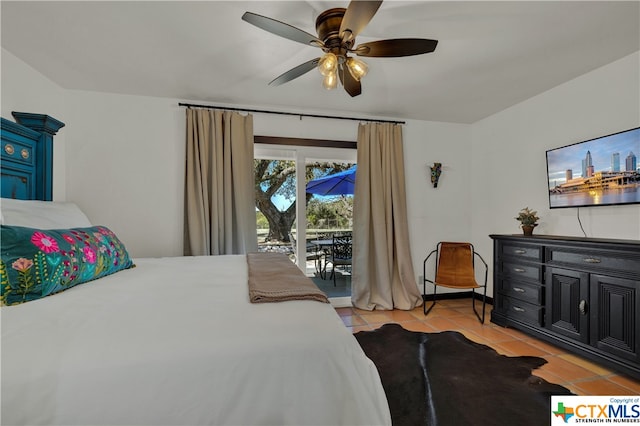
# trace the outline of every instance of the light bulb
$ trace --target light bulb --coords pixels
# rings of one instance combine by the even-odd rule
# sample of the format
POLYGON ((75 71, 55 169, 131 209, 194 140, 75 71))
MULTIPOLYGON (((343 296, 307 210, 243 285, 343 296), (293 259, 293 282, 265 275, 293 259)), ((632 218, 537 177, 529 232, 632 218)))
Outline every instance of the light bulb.
POLYGON ((337 87, 337 80, 338 82, 337 72, 333 71, 335 72, 329 73, 324 77, 323 82, 323 87, 328 90, 331 90, 337 87))
POLYGON ((358 59, 352 57, 348 57, 346 61, 346 65, 350 73, 356 81, 360 81, 360 79, 366 75, 368 71, 368 67, 366 63, 358 59))
POLYGON ((335 73, 337 69, 338 64, 338 60, 336 55, 330 52, 328 52, 320 59, 317 66, 320 73, 325 77, 329 74, 335 73))

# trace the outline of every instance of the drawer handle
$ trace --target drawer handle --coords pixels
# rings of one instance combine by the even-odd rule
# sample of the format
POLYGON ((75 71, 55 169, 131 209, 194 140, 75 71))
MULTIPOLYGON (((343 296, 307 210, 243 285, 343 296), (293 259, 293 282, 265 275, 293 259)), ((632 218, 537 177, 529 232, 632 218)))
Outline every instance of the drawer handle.
POLYGON ((526 270, 521 268, 513 268, 513 271, 518 273, 522 273, 526 272, 526 270))
POLYGON ((523 308, 519 308, 521 307, 514 306, 513 309, 518 312, 525 312, 525 309, 523 308))
POLYGON ((584 258, 583 261, 587 263, 601 263, 601 260, 597 258, 584 258))
POLYGON ((514 287, 513 290, 517 292, 523 293, 526 291, 523 289, 518 287, 514 287))
POLYGON ((515 249, 514 252, 516 254, 526 254, 526 250, 520 249, 515 249))

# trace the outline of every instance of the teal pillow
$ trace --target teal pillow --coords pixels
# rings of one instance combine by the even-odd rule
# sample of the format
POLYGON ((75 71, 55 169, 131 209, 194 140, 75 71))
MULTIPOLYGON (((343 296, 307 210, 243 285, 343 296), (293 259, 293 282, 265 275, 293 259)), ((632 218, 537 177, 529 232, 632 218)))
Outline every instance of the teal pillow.
POLYGON ((6 305, 12 305, 38 299, 67 289, 82 283, 97 279, 134 266, 123 244, 112 231, 103 226, 70 229, 42 230, 24 227, 2 225, 0 232, 0 249, 1 253, 0 274, 0 300, 6 305))

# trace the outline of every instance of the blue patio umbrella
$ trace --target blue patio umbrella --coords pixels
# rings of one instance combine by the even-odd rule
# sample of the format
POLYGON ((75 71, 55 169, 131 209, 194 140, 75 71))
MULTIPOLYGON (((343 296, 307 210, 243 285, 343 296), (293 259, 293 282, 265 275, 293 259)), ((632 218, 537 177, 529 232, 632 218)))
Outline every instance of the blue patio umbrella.
POLYGON ((357 165, 347 170, 329 175, 309 181, 306 186, 306 192, 309 193, 326 196, 329 195, 345 195, 354 194, 354 188, 356 171, 357 165))

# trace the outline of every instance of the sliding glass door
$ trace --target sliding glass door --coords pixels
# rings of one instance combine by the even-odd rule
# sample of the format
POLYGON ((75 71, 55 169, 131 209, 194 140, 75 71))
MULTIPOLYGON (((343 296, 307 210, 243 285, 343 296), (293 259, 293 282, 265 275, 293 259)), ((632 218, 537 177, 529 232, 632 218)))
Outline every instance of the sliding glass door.
POLYGON ((350 297, 350 277, 348 268, 340 268, 336 275, 336 286, 331 275, 332 268, 330 248, 319 246, 313 242, 320 239, 326 240, 334 234, 342 234, 351 233, 353 216, 353 195, 338 189, 336 193, 308 193, 306 187, 310 180, 350 169, 356 164, 356 149, 264 144, 255 144, 256 181, 256 209, 259 244, 260 250, 286 252, 297 265, 332 297, 332 293, 338 295, 339 285, 344 288, 341 295, 350 297))
POLYGON ((272 150, 256 152, 254 162, 255 181, 256 221, 259 251, 280 252, 289 254, 292 261, 296 259, 295 237, 293 233, 297 215, 297 164, 294 152, 277 150, 272 150))

